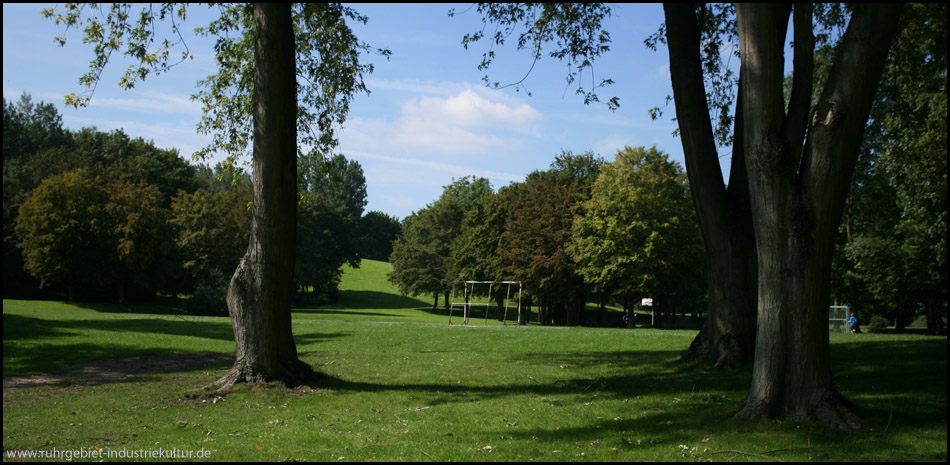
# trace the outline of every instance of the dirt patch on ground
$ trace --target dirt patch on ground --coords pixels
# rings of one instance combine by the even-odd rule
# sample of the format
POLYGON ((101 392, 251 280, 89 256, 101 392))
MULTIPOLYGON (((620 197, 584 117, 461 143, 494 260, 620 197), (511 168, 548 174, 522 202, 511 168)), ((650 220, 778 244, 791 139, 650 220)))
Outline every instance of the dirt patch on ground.
POLYGON ((99 360, 69 366, 57 373, 5 379, 3 381, 3 389, 16 389, 40 386, 66 384, 87 386, 121 382, 136 376, 184 371, 197 367, 220 363, 232 359, 234 355, 217 353, 201 353, 197 354, 173 354, 131 357, 119 359, 99 360))

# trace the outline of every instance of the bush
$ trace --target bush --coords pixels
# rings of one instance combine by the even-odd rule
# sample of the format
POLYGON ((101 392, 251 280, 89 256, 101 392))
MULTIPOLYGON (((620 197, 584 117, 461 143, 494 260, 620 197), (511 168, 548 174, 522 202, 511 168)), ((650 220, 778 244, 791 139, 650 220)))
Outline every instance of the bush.
POLYGON ((889 322, 884 316, 880 315, 876 315, 872 317, 868 326, 871 329, 883 329, 888 326, 889 322))
POLYGON ((229 284, 229 278, 222 272, 219 269, 215 268, 210 271, 208 276, 197 283, 194 293, 184 306, 188 314, 215 316, 228 316, 228 312, 226 300, 227 291, 229 284))

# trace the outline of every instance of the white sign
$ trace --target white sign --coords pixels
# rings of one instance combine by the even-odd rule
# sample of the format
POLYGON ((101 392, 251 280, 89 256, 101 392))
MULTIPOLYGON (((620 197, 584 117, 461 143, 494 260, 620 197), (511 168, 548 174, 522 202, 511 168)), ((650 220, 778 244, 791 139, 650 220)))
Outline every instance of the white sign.
POLYGON ((648 307, 652 307, 653 305, 653 299, 651 298, 643 298, 641 302, 641 306, 648 307))

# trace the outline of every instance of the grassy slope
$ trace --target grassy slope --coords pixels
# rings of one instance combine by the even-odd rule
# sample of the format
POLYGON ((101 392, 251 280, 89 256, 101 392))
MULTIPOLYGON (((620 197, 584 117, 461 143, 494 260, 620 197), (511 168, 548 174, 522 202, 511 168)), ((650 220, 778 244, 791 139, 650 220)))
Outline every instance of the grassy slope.
MULTIPOLYGON (((210 450, 212 460, 407 460, 422 461, 543 460, 547 461, 758 460, 765 458, 802 461, 946 460, 946 338, 883 335, 831 335, 837 386, 877 428, 874 432, 844 433, 790 421, 771 423, 724 420, 740 405, 748 387, 749 373, 704 373, 699 366, 674 363, 695 332, 585 328, 448 326, 446 316, 428 311, 432 304, 400 296, 383 280, 388 264, 369 262, 345 275, 340 305, 295 311, 294 330, 301 358, 332 378, 322 388, 290 390, 277 386, 242 387, 225 397, 190 391, 215 379, 228 369, 226 362, 173 373, 145 375, 93 385, 62 385, 4 390, 4 450, 91 448, 119 451, 167 449, 210 450)), ((4 378, 52 370, 81 361, 160 353, 229 352, 233 350, 228 319, 116 312, 115 308, 43 302, 4 301, 4 378)))

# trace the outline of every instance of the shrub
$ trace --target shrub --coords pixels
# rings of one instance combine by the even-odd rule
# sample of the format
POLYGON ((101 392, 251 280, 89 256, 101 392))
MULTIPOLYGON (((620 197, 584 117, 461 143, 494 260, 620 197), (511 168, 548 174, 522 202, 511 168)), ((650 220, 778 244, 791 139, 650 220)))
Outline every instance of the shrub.
POLYGON ((872 317, 868 326, 871 329, 883 329, 888 326, 889 322, 884 316, 880 315, 876 315, 872 317))
POLYGON ((227 276, 217 268, 213 268, 207 277, 201 280, 196 284, 194 293, 184 306, 188 314, 215 316, 228 316, 228 312, 226 300, 227 291, 229 284, 229 277, 227 276))

